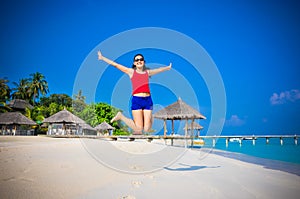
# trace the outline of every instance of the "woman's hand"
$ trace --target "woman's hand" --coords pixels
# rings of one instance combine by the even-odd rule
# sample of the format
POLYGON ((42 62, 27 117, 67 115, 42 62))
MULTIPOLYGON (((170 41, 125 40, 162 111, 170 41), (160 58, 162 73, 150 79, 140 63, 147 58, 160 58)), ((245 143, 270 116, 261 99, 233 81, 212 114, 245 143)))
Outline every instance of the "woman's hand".
POLYGON ((170 70, 172 67, 172 63, 170 63, 168 67, 167 65, 167 70, 170 70))
POLYGON ((99 50, 98 52, 98 60, 102 60, 103 58, 102 54, 99 50))

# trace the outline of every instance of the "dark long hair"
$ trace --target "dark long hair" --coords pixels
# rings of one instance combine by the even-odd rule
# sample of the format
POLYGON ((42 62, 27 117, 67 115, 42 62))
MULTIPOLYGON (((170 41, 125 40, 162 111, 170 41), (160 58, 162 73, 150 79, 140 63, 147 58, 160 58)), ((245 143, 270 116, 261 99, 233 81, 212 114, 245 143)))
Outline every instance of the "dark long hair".
MULTIPOLYGON (((148 69, 150 68, 146 67, 145 62, 146 64, 146 61, 143 55, 141 54, 136 54, 134 57, 133 62, 134 62, 136 57, 139 56, 141 56, 144 60, 143 71, 147 70, 148 69)), ((136 67, 133 63, 132 67, 135 71, 136 67)))

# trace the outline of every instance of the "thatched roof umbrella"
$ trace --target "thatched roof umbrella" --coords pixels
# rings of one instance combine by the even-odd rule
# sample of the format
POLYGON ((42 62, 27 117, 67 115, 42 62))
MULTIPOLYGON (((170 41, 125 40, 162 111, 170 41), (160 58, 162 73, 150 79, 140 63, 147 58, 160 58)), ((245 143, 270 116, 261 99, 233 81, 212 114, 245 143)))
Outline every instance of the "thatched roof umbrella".
MULTIPOLYGON (((0 124, 3 125, 14 125, 14 128, 16 132, 16 130, 18 125, 28 125, 33 126, 37 124, 32 120, 28 118, 19 112, 7 112, 5 113, 0 114, 0 124)), ((15 136, 15 131, 14 134, 15 136)))
POLYGON ((173 120, 192 119, 190 118, 199 119, 206 119, 206 117, 204 116, 196 110, 187 104, 179 98, 178 101, 155 113, 154 116, 155 118, 162 119, 173 120))
POLYGON ((33 109, 34 107, 26 101, 21 99, 13 99, 15 100, 11 100, 8 104, 9 107, 15 110, 23 110, 23 112, 26 108, 33 109))
MULTIPOLYGON (((192 124, 194 121, 194 119, 206 119, 206 117, 204 116, 196 110, 181 100, 181 98, 179 98, 178 101, 155 113, 153 116, 158 119, 163 119, 164 121, 164 136, 166 136, 166 120, 172 120, 172 135, 174 132, 174 120, 184 120, 188 121, 188 119, 192 119, 192 124)), ((186 129, 186 136, 187 134, 187 127, 186 129)))
POLYGON ((187 127, 187 130, 193 130, 191 131, 196 130, 198 131, 198 138, 200 135, 200 130, 204 129, 202 128, 204 127, 199 124, 195 122, 188 124, 188 126, 184 127, 184 129, 185 131, 187 127))
POLYGON ((102 132, 103 131, 108 130, 112 130, 116 129, 109 124, 104 121, 105 122, 103 122, 95 127, 95 129, 102 132))

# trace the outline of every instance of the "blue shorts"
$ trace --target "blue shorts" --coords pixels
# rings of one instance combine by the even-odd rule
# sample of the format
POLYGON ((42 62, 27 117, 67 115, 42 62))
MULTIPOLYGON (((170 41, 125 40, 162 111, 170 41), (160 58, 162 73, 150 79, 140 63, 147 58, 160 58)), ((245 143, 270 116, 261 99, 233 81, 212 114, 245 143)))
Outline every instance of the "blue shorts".
POLYGON ((153 110, 153 102, 151 96, 143 97, 136 96, 132 96, 131 101, 131 110, 153 110))

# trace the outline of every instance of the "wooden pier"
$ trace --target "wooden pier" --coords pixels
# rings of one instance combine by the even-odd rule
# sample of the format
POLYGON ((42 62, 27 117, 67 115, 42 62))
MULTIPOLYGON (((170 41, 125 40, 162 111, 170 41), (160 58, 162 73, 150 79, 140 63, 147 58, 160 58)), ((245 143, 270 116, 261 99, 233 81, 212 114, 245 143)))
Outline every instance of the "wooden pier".
POLYGON ((174 140, 190 140, 191 142, 192 147, 195 139, 206 140, 211 139, 213 147, 215 146, 218 139, 225 139, 226 146, 228 147, 229 143, 232 142, 239 142, 240 145, 242 145, 243 141, 247 140, 251 140, 253 145, 255 145, 257 139, 266 139, 266 144, 269 144, 271 138, 272 139, 278 139, 280 144, 283 145, 284 143, 284 139, 291 138, 295 139, 294 140, 295 145, 299 144, 298 143, 298 135, 243 135, 221 136, 186 136, 170 135, 166 136, 158 135, 122 135, 118 136, 114 135, 110 136, 100 136, 80 135, 51 135, 48 137, 61 138, 89 138, 93 139, 114 140, 112 141, 123 140, 133 141, 135 140, 142 139, 146 140, 150 142, 155 139, 158 139, 171 140, 172 146, 174 140))
POLYGON ((212 139, 213 141, 213 146, 215 146, 216 142, 217 139, 221 138, 225 139, 226 144, 227 148, 230 141, 233 141, 231 142, 237 141, 241 145, 244 140, 251 140, 253 145, 255 145, 257 139, 266 139, 266 144, 269 144, 271 138, 272 139, 279 139, 280 144, 283 145, 284 141, 284 139, 291 138, 295 139, 294 140, 295 145, 299 144, 298 143, 298 135, 247 135, 239 136, 233 135, 235 136, 199 136, 199 138, 208 139, 212 139))

